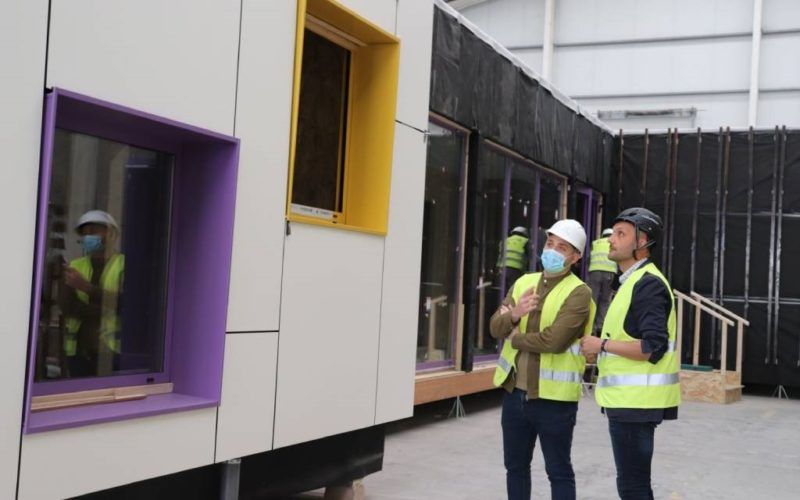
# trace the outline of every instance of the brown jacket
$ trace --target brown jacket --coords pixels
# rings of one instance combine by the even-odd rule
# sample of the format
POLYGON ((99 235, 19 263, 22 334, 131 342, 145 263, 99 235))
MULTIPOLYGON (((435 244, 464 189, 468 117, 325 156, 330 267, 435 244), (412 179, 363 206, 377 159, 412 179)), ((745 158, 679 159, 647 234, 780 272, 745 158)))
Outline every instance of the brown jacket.
MULTIPOLYGON (((560 275, 544 277, 538 283, 536 292, 540 298, 539 306, 529 314, 525 335, 515 335, 512 340, 512 346, 519 350, 516 361, 516 366, 524 370, 522 378, 515 372, 508 377, 502 387, 509 392, 519 385, 526 386, 529 400, 538 398, 538 388, 540 353, 560 353, 566 351, 576 339, 581 337, 590 314, 591 291, 586 285, 577 287, 567 298, 558 313, 552 325, 540 331, 541 307, 547 295, 570 271, 566 271, 560 275)), ((510 312, 501 314, 499 308, 490 319, 490 334, 497 339, 506 339, 516 327, 512 322, 510 312)), ((515 305, 512 295, 513 291, 512 286, 502 304, 511 307, 515 305)))

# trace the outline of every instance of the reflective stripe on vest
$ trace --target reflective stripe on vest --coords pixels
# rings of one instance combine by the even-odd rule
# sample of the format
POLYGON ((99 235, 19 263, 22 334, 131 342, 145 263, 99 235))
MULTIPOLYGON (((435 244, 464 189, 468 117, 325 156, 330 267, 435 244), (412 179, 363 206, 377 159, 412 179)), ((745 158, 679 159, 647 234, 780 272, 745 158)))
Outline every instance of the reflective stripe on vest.
POLYGON ((668 282, 654 264, 649 263, 633 273, 620 287, 610 305, 604 322, 601 338, 625 342, 637 341, 624 330, 624 322, 631 304, 634 285, 647 274, 651 274, 662 280, 670 294, 672 305, 667 321, 668 341, 668 350, 656 364, 645 361, 632 360, 622 356, 605 353, 598 357, 598 378, 595 394, 598 405, 608 408, 666 408, 680 405, 679 357, 676 351, 676 316, 672 291, 668 282))
MULTIPOLYGON (((115 307, 111 308, 103 307, 103 312, 100 323, 100 337, 109 349, 117 353, 121 352, 121 344, 117 334, 120 328, 120 320, 115 307)), ((99 284, 102 289, 109 292, 118 293, 120 288, 121 280, 124 270, 124 255, 116 254, 107 261, 100 278, 99 284)), ((82 323, 81 319, 76 317, 66 317, 67 332, 63 341, 63 347, 66 355, 73 356, 77 353, 77 334, 82 323)), ((70 267, 76 270, 85 281, 92 282, 93 269, 90 256, 86 256, 70 261, 70 267)), ((76 291, 77 298, 84 303, 89 304, 89 296, 84 292, 76 291)))
MULTIPOLYGON (((564 353, 540 353, 539 396, 544 399, 564 401, 579 401, 581 394, 581 383, 585 365, 585 359, 580 352, 580 341, 576 340, 564 353)), ((580 279, 570 273, 562 279, 556 287, 545 297, 540 320, 539 331, 543 330, 553 324, 562 305, 573 291, 580 286, 586 286, 580 279)), ((516 367, 516 361, 518 350, 512 347, 510 342, 504 342, 501 355, 498 359, 493 381, 496 386, 501 386, 516 367)), ((542 273, 532 273, 524 276, 515 283, 512 295, 516 303, 524 292, 531 288, 537 288, 542 273)), ((584 335, 590 334, 594 319, 595 307, 593 301, 590 306, 590 313, 584 327, 584 335)), ((519 326, 520 332, 526 332, 528 316, 521 318, 519 326)))
POLYGON ((668 374, 625 375, 604 376, 598 379, 597 384, 598 387, 628 386, 659 386, 670 385, 679 383, 679 373, 670 373, 668 374))
POLYGON ((608 256, 610 249, 610 243, 608 238, 602 238, 592 242, 592 245, 590 257, 589 272, 599 271, 606 272, 616 273, 618 268, 616 263, 610 260, 608 256))
POLYGON ((526 249, 529 239, 519 235, 514 234, 506 238, 505 242, 500 243, 500 249, 497 262, 497 267, 508 267, 524 271, 527 269, 526 249))

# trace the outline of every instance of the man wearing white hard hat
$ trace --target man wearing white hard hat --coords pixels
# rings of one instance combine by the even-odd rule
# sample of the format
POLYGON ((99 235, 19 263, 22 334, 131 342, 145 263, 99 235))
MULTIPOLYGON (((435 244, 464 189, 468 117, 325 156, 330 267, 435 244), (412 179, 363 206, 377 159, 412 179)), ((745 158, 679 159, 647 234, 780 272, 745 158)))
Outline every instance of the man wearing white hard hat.
POLYGON ((588 284, 592 290, 593 295, 593 299, 597 307, 597 312, 593 331, 598 333, 602 326, 605 315, 611 300, 612 292, 612 286, 618 269, 617 263, 609 259, 610 244, 609 237, 613 233, 613 229, 607 227, 602 233, 602 237, 592 242, 589 267, 588 284))
POLYGON ((494 384, 505 389, 501 420, 503 437, 508 499, 529 499, 531 495, 531 460, 537 437, 541 445, 553 499, 576 499, 574 474, 571 462, 571 447, 585 361, 579 350, 581 337, 590 334, 593 323, 594 308, 589 287, 572 272, 572 267, 580 260, 586 244, 586 232, 578 221, 567 219, 555 223, 547 232, 547 238, 541 258, 544 271, 525 275, 518 279, 490 321, 490 332, 493 337, 505 340, 494 376, 494 384))
POLYGON ((64 272, 65 293, 61 294, 66 318, 66 330, 63 345, 70 377, 111 375, 118 361, 120 346, 119 334, 121 325, 119 312, 124 272, 124 256, 115 249, 120 231, 119 225, 111 214, 101 210, 90 210, 81 216, 75 226, 75 231, 80 237, 84 255, 71 261, 64 272))

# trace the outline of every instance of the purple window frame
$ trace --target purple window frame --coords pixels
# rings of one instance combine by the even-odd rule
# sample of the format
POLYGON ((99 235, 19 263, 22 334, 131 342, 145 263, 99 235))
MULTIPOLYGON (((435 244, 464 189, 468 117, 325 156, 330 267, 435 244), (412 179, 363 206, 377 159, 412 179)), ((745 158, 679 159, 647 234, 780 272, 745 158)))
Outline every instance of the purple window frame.
MULTIPOLYGON (((536 175, 535 198, 535 205, 536 209, 532 218, 531 235, 533 242, 534 253, 538 253, 539 245, 538 236, 538 225, 540 217, 540 209, 539 200, 541 189, 542 177, 547 176, 553 178, 565 179, 563 177, 549 172, 534 161, 524 157, 516 158, 502 147, 484 138, 483 144, 492 151, 504 157, 508 161, 514 161, 532 168, 536 175)), ((498 342, 497 353, 476 355, 473 359, 473 364, 485 364, 496 362, 502 349, 503 342, 498 342)), ((507 162, 504 182, 504 199, 508 200, 510 196, 512 165, 507 162)), ((509 229, 508 221, 510 212, 509 203, 503 209, 502 231, 507 236, 509 229)), ((505 290, 505 275, 501 280, 501 290, 505 290)), ((529 270, 533 271, 536 267, 531 267, 532 258, 529 262, 529 270)))
POLYGON ((236 138, 58 88, 46 94, 42 145, 34 265, 34 275, 24 422, 24 433, 31 433, 172 412, 217 406, 221 396, 222 371, 227 315, 239 146, 236 138), (173 185, 172 218, 163 372, 91 378, 52 382, 34 382, 34 378, 47 223, 54 140, 56 128, 173 154, 175 158, 173 185), (153 383, 172 381, 173 393, 150 396, 142 400, 31 412, 31 398, 36 395, 53 394, 93 389, 147 384, 150 377, 153 383))

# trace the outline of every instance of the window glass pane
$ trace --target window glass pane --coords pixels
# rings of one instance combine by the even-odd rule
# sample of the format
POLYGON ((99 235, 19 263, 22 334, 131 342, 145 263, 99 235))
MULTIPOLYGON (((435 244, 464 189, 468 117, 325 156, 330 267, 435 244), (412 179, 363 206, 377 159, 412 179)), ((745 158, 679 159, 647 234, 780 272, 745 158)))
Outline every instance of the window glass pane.
POLYGON ((538 233, 535 243, 537 244, 536 253, 540 255, 547 237, 545 231, 562 218, 561 209, 562 191, 564 188, 564 182, 561 178, 545 173, 540 173, 539 203, 539 210, 538 233))
POLYGON ((48 207, 46 254, 43 277, 35 380, 40 381, 154 372, 164 370, 165 328, 172 182, 174 159, 172 155, 73 132, 56 129, 48 207))
POLYGON ((519 277, 526 272, 535 269, 536 259, 531 250, 531 230, 534 226, 535 218, 535 212, 538 208, 538 202, 536 198, 536 190, 537 176, 535 168, 531 165, 517 160, 509 160, 512 166, 511 173, 509 204, 509 238, 514 238, 514 241, 506 245, 507 259, 513 264, 517 261, 517 266, 506 266, 505 290, 510 289, 519 277), (515 258, 519 251, 523 252, 519 257, 515 258), (523 241, 524 237, 524 248, 518 248, 523 246, 523 241))
POLYGON ((497 353, 497 342, 489 334, 489 319, 499 305, 503 297, 501 285, 505 270, 503 255, 503 248, 506 237, 503 226, 507 210, 506 196, 505 191, 507 160, 504 155, 484 144, 480 149, 478 165, 475 174, 473 200, 474 212, 469 223, 473 225, 474 239, 470 248, 472 265, 477 271, 472 277, 470 287, 474 291, 477 314, 474 349, 475 355, 497 353))
POLYGON ((465 135, 430 122, 429 131, 426 174, 420 294, 421 308, 419 325, 417 362, 453 360, 460 299, 458 292, 459 286, 461 231, 459 208, 462 194, 462 172, 464 160, 465 135))
POLYGON ((304 39, 298 120, 292 198, 292 204, 338 212, 342 211, 344 150, 346 131, 347 98, 350 52, 314 32, 306 30, 304 39))

